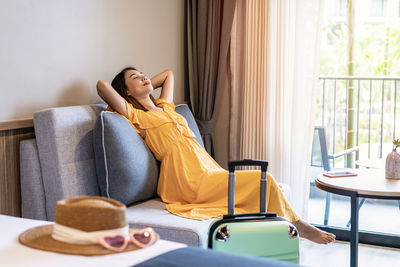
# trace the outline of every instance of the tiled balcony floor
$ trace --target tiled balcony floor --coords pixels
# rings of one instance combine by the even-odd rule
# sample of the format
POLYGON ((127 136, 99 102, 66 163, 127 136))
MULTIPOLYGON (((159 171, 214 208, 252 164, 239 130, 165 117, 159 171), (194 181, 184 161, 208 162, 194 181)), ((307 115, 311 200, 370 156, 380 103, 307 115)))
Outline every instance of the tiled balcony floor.
MULTIPOLYGON (((400 209, 396 200, 379 200, 367 199, 360 210, 359 217, 359 226, 361 230, 394 234, 400 236, 400 209)), ((303 266, 313 267, 322 266, 328 267, 345 266, 349 266, 350 256, 350 246, 349 242, 337 241, 328 245, 318 245, 307 240, 301 239, 301 249, 300 264, 303 266)), ((400 261, 400 249, 360 244, 359 247, 359 266, 397 266, 400 261)), ((345 227, 350 217, 350 200, 348 197, 332 195, 329 223, 332 226, 345 227)), ((322 225, 324 216, 325 206, 325 199, 326 193, 312 186, 309 202, 308 219, 310 223, 322 225)))
MULTIPOLYGON (((361 208, 359 214, 359 229, 362 230, 395 234, 400 236, 400 210, 397 200, 381 200, 367 199, 363 206, 361 208)), ((329 225, 341 227, 345 227, 350 217, 350 198, 342 196, 332 195, 331 208, 330 207, 329 225)), ((325 206, 325 199, 326 193, 312 186, 311 191, 311 196, 309 201, 308 220, 310 223, 323 225, 325 206)))

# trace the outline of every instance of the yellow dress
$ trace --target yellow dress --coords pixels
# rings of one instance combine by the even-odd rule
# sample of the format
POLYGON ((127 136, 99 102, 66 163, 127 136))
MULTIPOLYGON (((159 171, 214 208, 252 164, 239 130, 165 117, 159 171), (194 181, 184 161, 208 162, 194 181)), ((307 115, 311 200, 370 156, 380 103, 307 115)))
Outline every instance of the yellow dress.
MULTIPOLYGON (((219 166, 207 152, 193 138, 195 136, 188 126, 186 121, 182 116, 175 112, 175 107, 173 103, 169 103, 162 99, 158 99, 155 104, 162 108, 163 112, 144 111, 133 108, 131 104, 126 103, 127 113, 127 118, 134 126, 145 130, 146 134, 144 140, 154 155, 161 163, 157 192, 162 201, 166 203, 167 210, 176 215, 193 219, 202 220, 214 217, 220 217, 227 212, 228 171, 219 166)), ((235 213, 259 212, 259 197, 260 171, 236 171, 235 213)), ((268 173, 267 194, 267 209, 294 222, 299 219, 291 208, 280 188, 273 177, 268 173)))

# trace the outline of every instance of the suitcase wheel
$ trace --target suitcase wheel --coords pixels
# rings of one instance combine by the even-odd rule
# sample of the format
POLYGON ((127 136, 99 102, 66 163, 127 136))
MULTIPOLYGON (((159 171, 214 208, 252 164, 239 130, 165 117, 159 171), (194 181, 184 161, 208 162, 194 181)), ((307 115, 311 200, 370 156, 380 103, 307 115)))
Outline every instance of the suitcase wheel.
POLYGON ((298 236, 298 232, 296 228, 296 227, 291 224, 289 224, 288 233, 289 231, 289 237, 292 238, 297 238, 298 236))
POLYGON ((229 227, 226 225, 220 228, 219 228, 215 236, 215 240, 220 242, 224 242, 228 241, 230 237, 230 234, 229 227))

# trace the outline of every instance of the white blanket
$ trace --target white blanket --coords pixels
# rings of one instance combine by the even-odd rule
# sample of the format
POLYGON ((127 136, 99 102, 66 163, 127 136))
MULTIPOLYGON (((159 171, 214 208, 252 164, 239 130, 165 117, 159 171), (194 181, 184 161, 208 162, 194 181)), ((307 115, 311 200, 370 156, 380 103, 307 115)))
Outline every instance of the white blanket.
POLYGON ((160 240, 150 247, 134 251, 102 256, 84 256, 61 254, 59 253, 43 251, 27 247, 19 243, 18 238, 19 234, 30 228, 37 226, 52 223, 44 221, 26 219, 15 217, 0 215, 0 265, 3 266, 114 266, 131 266, 147 260, 153 257, 175 249, 185 247, 186 245, 174 242, 164 240, 160 240))

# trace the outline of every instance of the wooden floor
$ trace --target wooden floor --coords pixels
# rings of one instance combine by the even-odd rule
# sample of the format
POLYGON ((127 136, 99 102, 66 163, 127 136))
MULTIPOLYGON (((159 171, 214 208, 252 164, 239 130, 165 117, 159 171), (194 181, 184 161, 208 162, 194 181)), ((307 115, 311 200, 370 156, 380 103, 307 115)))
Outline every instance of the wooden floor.
MULTIPOLYGON (((307 240, 301 239, 300 242, 300 265, 310 267, 344 267, 350 265, 350 246, 348 242, 336 241, 332 244, 326 245, 322 245, 316 244, 307 240)), ((363 267, 375 266, 384 267, 389 267, 400 266, 400 249, 396 249, 360 244, 359 247, 359 262, 358 266, 363 267)))

